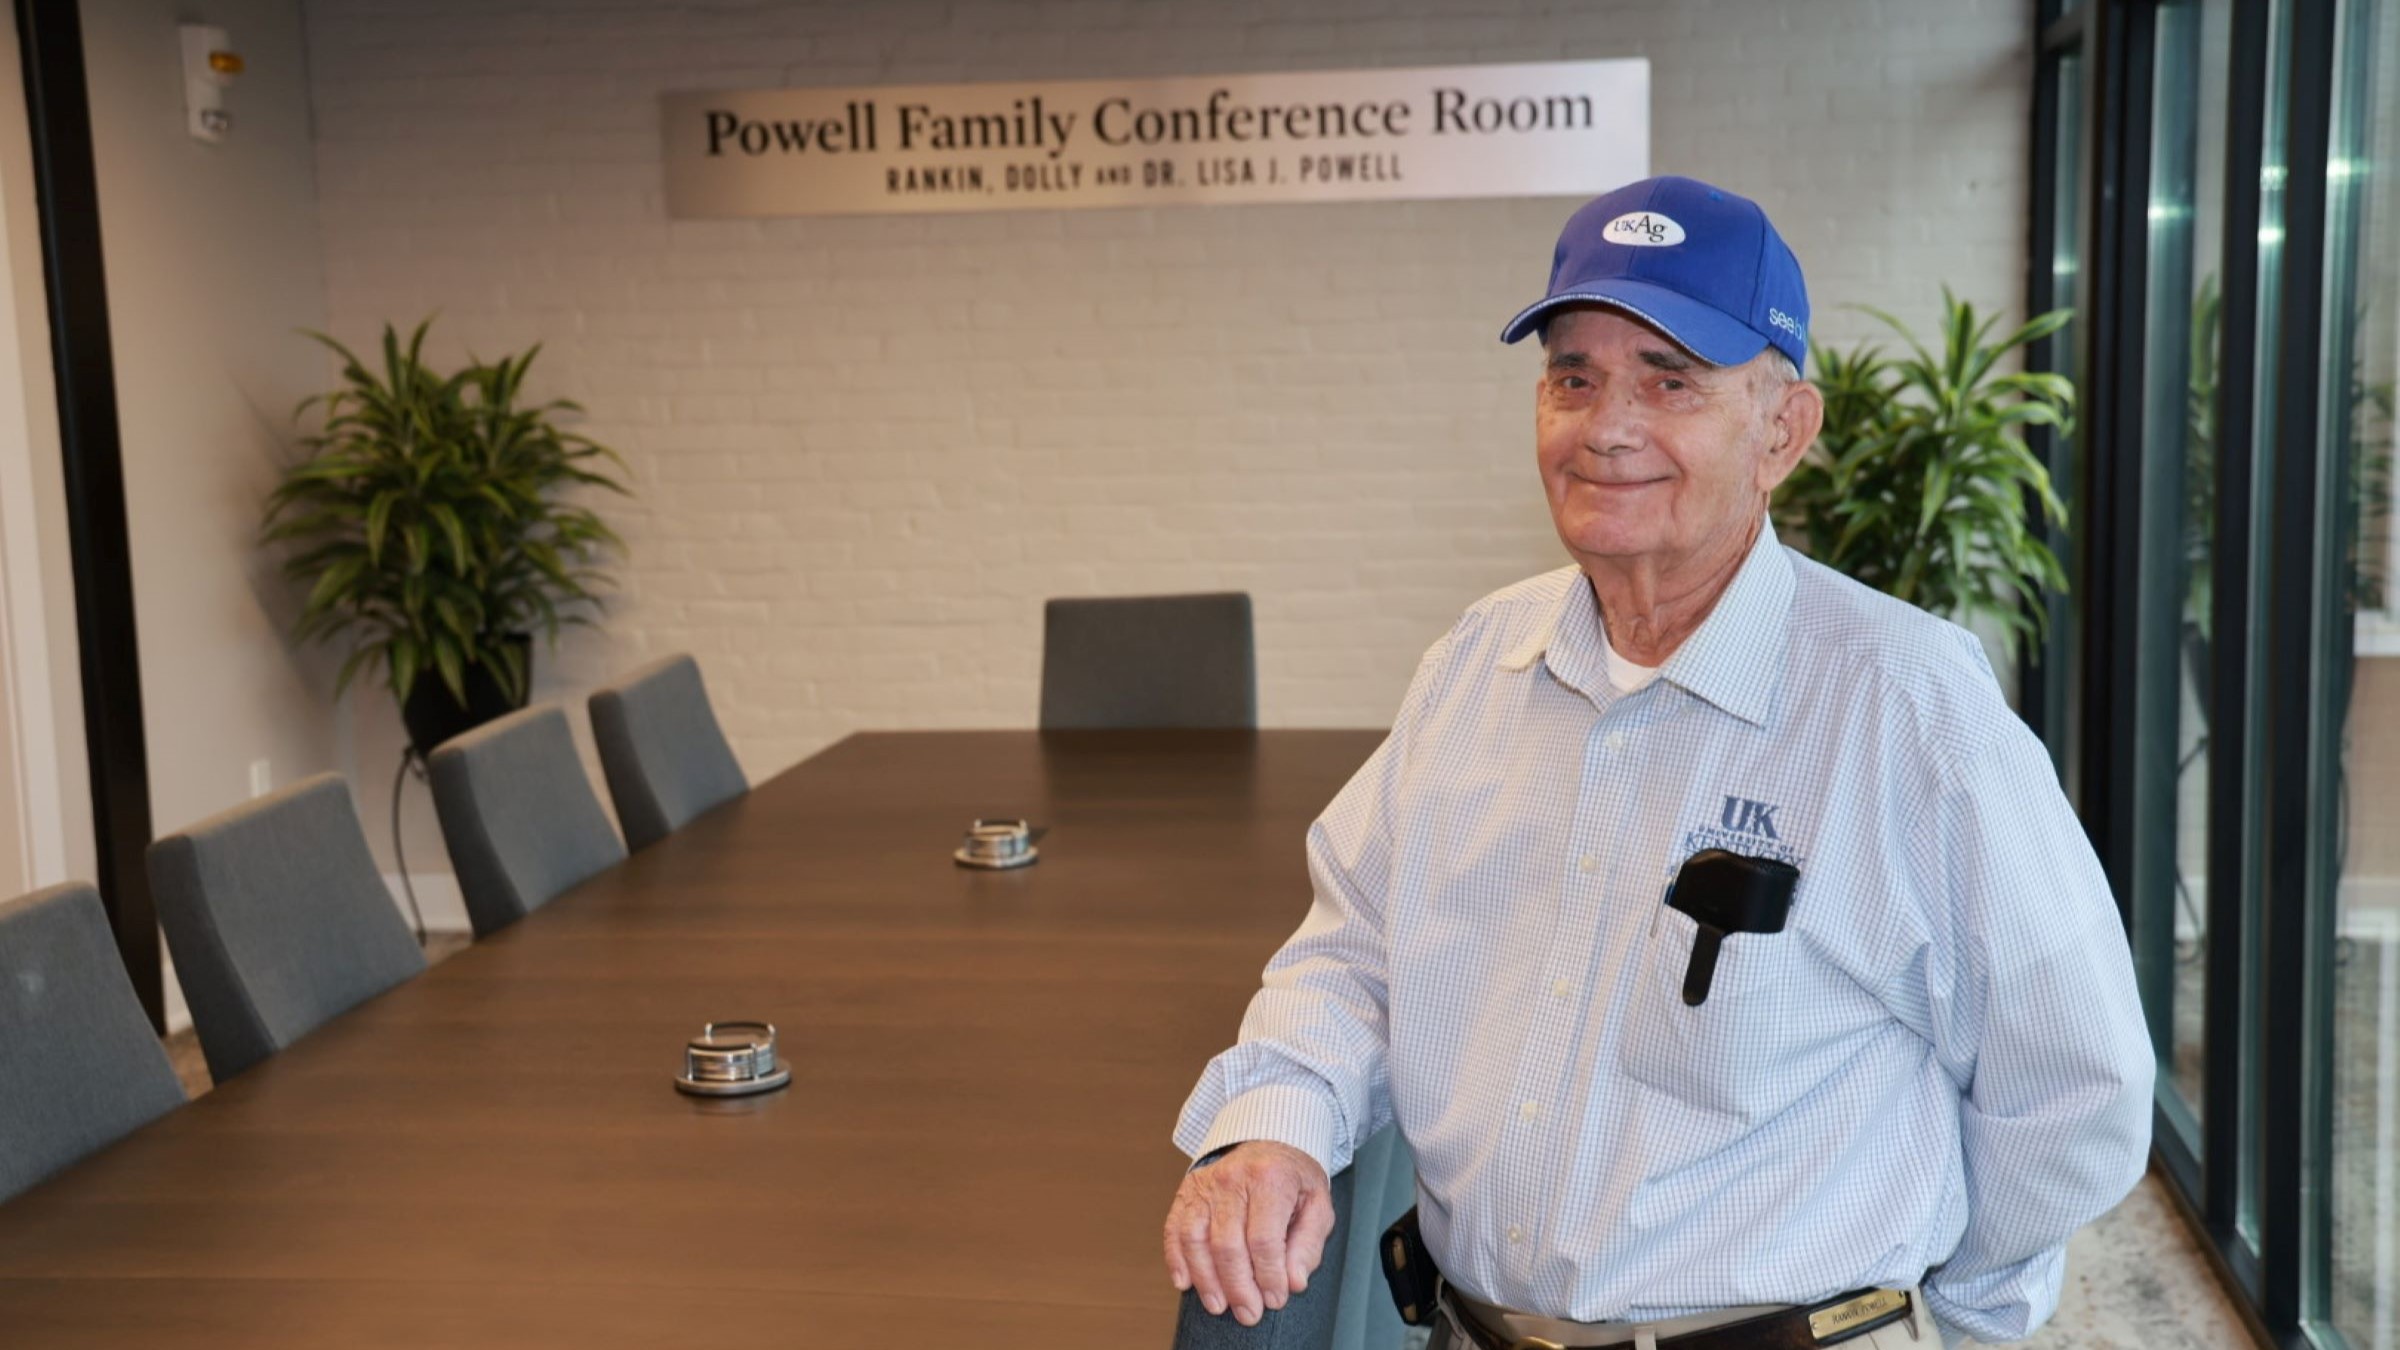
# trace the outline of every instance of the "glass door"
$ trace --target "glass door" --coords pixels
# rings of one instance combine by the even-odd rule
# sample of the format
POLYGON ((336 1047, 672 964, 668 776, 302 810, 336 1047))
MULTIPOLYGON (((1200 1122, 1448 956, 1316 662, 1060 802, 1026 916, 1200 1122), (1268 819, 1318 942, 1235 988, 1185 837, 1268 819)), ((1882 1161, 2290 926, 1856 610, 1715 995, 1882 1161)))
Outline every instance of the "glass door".
POLYGON ((2322 635, 2316 680, 2315 795, 2325 806, 2317 822, 2325 883, 2311 899, 2325 909, 2327 949, 2319 953, 2325 1039, 2311 1050, 2322 1058, 2326 1259, 2318 1265, 2324 1321, 2351 1348, 2391 1350, 2400 1345, 2400 890, 2400 610, 2394 595, 2394 403, 2400 372, 2400 6, 2386 0, 2344 0, 2335 23, 2334 90, 2327 165, 2323 355, 2318 378, 2319 510, 2326 523, 2315 579, 2322 635))

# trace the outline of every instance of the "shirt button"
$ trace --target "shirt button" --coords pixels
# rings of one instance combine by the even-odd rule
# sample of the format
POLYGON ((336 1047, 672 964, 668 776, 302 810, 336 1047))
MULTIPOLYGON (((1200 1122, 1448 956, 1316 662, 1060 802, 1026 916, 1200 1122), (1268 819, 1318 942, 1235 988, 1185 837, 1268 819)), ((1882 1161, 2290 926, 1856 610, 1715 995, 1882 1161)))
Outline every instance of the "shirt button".
POLYGON ((1553 981, 1551 988, 1553 995, 1560 998, 1568 997, 1571 987, 1569 981, 1564 978, 1558 978, 1553 981))
POLYGON ((1579 862, 1579 869, 1585 872, 1590 872, 1596 870, 1598 863, 1596 856, 1587 854, 1582 857, 1579 862))
POLYGON ((1623 733, 1610 733, 1605 740, 1605 747, 1611 751, 1622 750, 1625 740, 1623 733))
POLYGON ((1521 1244, 1525 1238, 1521 1227, 1513 1225, 1507 1231, 1507 1240, 1513 1244, 1521 1244))
POLYGON ((1529 1121, 1534 1120, 1538 1114, 1538 1103, 1529 1101, 1522 1104, 1520 1111, 1521 1120, 1529 1121))

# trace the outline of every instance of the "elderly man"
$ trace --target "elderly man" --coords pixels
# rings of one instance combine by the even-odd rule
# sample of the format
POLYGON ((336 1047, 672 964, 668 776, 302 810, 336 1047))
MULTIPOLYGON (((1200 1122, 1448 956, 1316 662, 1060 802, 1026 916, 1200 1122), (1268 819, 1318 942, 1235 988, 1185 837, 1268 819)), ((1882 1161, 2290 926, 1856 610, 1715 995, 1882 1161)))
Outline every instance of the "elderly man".
POLYGON ((2021 1339, 2055 1309, 2069 1234, 2122 1198, 2146 1164, 2154 1065, 2115 905, 2042 747, 2006 705, 1976 640, 1958 627, 1840 577, 1781 546, 1765 521, 1767 498, 1817 436, 1823 403, 1803 379, 1808 306, 1798 261, 1754 202, 1686 178, 1640 181, 1584 206, 1561 233, 1548 294, 1507 324, 1504 342, 1539 331, 1546 357, 1535 390, 1536 461, 1557 532, 1575 562, 1474 604, 1422 659, 1389 736, 1309 833, 1314 906, 1269 966, 1234 1046, 1206 1067, 1174 1135, 1195 1158, 1165 1224, 1169 1275, 1214 1311, 1251 1324, 1304 1287, 1333 1227, 1327 1182, 1369 1135, 1395 1119, 1418 1158, 1422 1245, 1444 1278, 1434 1346, 1876 1347, 2021 1339), (1782 875, 1786 907, 1718 938, 1669 894, 1688 860, 1716 849, 1752 878, 1782 875))

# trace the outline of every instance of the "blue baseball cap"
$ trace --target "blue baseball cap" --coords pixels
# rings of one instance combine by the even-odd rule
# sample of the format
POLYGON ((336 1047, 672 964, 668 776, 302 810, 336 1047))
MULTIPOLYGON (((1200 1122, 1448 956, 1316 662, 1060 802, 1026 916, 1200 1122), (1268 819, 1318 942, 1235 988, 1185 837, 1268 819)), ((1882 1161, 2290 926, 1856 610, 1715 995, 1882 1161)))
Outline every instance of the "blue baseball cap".
POLYGON ((1511 344, 1543 328, 1558 309, 1580 303, 1614 307, 1648 324, 1712 366, 1739 366, 1773 345, 1805 372, 1809 308, 1801 266, 1760 206, 1744 197, 1687 177, 1661 176, 1638 181, 1590 201, 1571 216, 1559 236, 1547 295, 1515 316, 1502 331, 1501 341, 1511 344))

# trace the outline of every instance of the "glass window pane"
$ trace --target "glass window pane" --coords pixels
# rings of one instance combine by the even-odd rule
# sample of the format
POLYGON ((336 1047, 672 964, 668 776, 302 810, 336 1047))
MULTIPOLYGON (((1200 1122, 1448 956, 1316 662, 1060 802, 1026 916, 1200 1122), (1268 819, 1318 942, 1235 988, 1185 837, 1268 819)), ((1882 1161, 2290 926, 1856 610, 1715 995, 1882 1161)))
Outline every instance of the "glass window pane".
MULTIPOLYGON (((2260 1201, 2257 1146, 2262 1093, 2259 1056, 2252 1051, 2260 1044, 2261 945, 2262 893, 2257 883, 2262 851, 2264 665, 2267 616, 2254 607, 2245 646, 2248 705, 2236 712, 2247 720, 2242 819, 2245 892, 2242 908, 2239 1126, 2242 1143, 2237 1155, 2236 1228, 2253 1252, 2258 1249, 2260 1201)), ((2269 4, 2269 42, 2262 107, 2256 318, 2252 383, 2252 465, 2263 466, 2263 447, 2271 446, 2278 407, 2276 369, 2284 256, 2285 146, 2291 16, 2287 3, 2269 4)), ((2263 579, 2271 540, 2268 483, 2262 467, 2254 467, 2248 576, 2263 579)))
POLYGON ((2134 879, 2134 942, 2161 1065, 2160 1084, 2169 1112, 2198 1151, 2207 946, 2206 897, 2213 582, 2220 284, 2227 69, 2231 0, 2184 0, 2159 9, 2148 215, 2149 289, 2145 331, 2144 558, 2138 790, 2148 798, 2134 879))
POLYGON ((2319 498, 2334 545, 2320 559, 2320 606, 2331 635, 2317 684, 2317 714, 2334 733, 2317 773, 2332 819, 2319 821, 2340 880, 2332 892, 2329 1202, 2332 1233, 2323 1309, 2353 1347, 2393 1347, 2400 1342, 2400 1053, 2400 830, 2392 827, 2400 802, 2400 624, 2392 587, 2394 390, 2400 383, 2400 84, 2400 5, 2386 0, 2347 0, 2339 8, 2328 201, 2326 328, 2320 391, 2323 478, 2319 498))

